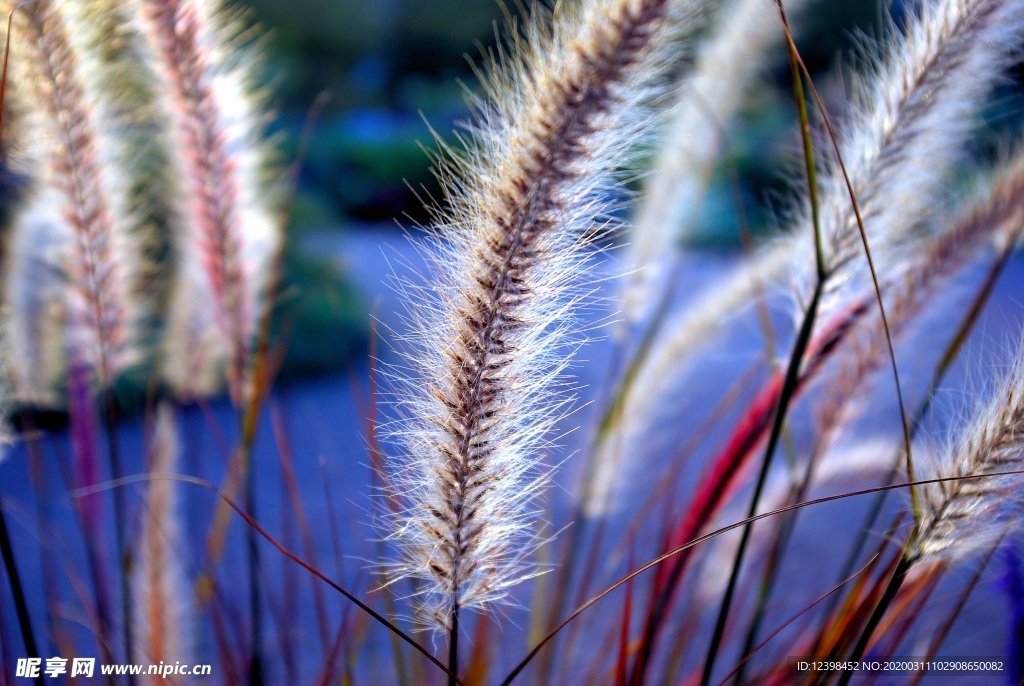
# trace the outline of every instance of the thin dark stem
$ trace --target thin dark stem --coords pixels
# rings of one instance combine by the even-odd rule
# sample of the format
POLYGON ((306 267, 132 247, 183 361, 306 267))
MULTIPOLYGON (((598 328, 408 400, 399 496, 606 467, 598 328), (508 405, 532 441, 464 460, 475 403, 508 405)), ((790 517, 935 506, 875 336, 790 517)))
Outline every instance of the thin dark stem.
POLYGON ((48 516, 50 497, 46 470, 43 463, 44 458, 39 443, 31 411, 21 412, 22 427, 26 449, 29 475, 35 502, 36 527, 41 541, 39 548, 41 575, 42 573, 43 627, 42 635, 45 642, 47 636, 55 638, 57 634, 53 619, 53 599, 57 597, 53 575, 52 565, 48 564, 46 544, 42 542, 48 516))
POLYGON ((8 16, 7 27, 7 36, 5 43, 2 70, 2 74, 0 74, 0 160, 5 159, 6 155, 6 149, 3 144, 5 137, 3 136, 4 130, 4 120, 7 80, 14 12, 18 9, 19 5, 12 10, 8 16))
MULTIPOLYGON (((810 341, 824 284, 824 280, 819 280, 816 286, 788 364, 784 382, 762 465, 751 501, 747 516, 749 520, 756 515, 762 494, 790 404, 798 381, 802 362, 810 341)), ((752 531, 752 522, 744 526, 740 543, 732 568, 728 585, 722 600, 716 624, 709 647, 701 682, 702 686, 709 685, 717 654, 724 632, 729 612, 752 531)))
MULTIPOLYGON (((931 382, 921 403, 916 409, 910 424, 910 434, 911 440, 915 436, 935 397, 936 392, 989 299, 991 294, 1011 255, 1014 243, 1010 242, 1003 250, 992 265, 967 314, 962 321, 933 374, 931 382)), ((872 501, 851 551, 840 572, 840 578, 845 577, 853 568, 863 551, 871 532, 881 513, 885 501, 886 491, 878 493, 872 501)), ((896 477, 901 461, 898 455, 885 480, 887 484, 896 477)), ((830 614, 839 600, 838 595, 832 602, 826 615, 830 614)))
POLYGON ((877 554, 859 570, 837 584, 813 602, 802 609, 785 622, 777 627, 763 640, 757 646, 744 649, 744 657, 731 674, 727 675, 718 686, 723 686, 732 678, 738 683, 743 683, 742 670, 749 660, 770 641, 799 618, 814 608, 821 602, 833 595, 841 588, 868 570, 874 563, 878 556, 877 554))
POLYGON ((792 38, 787 17, 782 0, 776 0, 777 9, 787 38, 787 51, 793 82, 794 98, 797 106, 801 130, 802 146, 804 154, 804 163, 810 206, 815 248, 815 263, 818 282, 827 279, 820 219, 817 178, 817 173, 806 98, 799 68, 799 55, 792 38))
MULTIPOLYGON (((318 578, 340 594, 393 634, 409 645, 434 665, 454 679, 455 686, 465 686, 456 676, 451 674, 445 665, 426 649, 382 615, 308 562, 289 550, 268 532, 237 503, 209 481, 195 477, 182 475, 155 475, 143 474, 126 478, 106 484, 75 490, 75 496, 84 497, 109 488, 117 488, 134 483, 143 483, 160 478, 195 485, 210 491, 231 511, 235 512, 246 524, 284 556, 318 578)), ((1008 475, 1006 472, 973 477, 969 476, 934 480, 930 482, 958 480, 970 480, 976 478, 989 478, 1008 475)), ((900 484, 889 488, 896 488, 904 485, 900 484)))
MULTIPOLYGON (((116 544, 118 559, 117 567, 121 594, 121 608, 123 617, 124 635, 125 661, 130 662, 133 658, 133 623, 134 619, 133 604, 129 575, 133 564, 131 553, 127 541, 126 524, 128 520, 123 490, 115 489, 113 495, 116 544)), ((116 399, 112 390, 108 390, 105 394, 106 405, 105 418, 111 474, 115 480, 124 478, 124 470, 120 455, 115 415, 116 399)), ((128 678, 129 685, 134 684, 134 677, 129 673, 128 678)))
MULTIPOLYGON (((905 553, 901 558, 887 584, 884 591, 866 624, 850 656, 850 661, 854 662, 860 660, 866 651, 872 635, 879 624, 902 585, 907 573, 915 561, 905 553)), ((845 670, 840 674, 838 686, 847 686, 854 672, 850 670, 845 670)))
MULTIPOLYGON (((744 679, 747 662, 745 658, 756 650, 755 644, 766 614, 768 603, 774 592, 784 552, 795 529, 796 514, 784 516, 779 526, 779 530, 769 557, 769 561, 759 584, 754 615, 749 624, 741 653, 744 659, 736 668, 734 682, 738 685, 744 683, 744 679)), ((798 502, 804 499, 810 479, 813 462, 811 462, 792 502, 798 502)), ((833 590, 838 590, 842 584, 838 584, 833 590)))
MULTIPOLYGON (((949 616, 936 634, 932 641, 926 656, 926 663, 932 661, 944 642, 966 606, 968 601, 981 579, 993 556, 999 548, 1005 535, 1005 532, 990 548, 981 562, 971 580, 961 594, 959 599, 949 616)), ((925 669, 920 669, 909 686, 916 686, 927 673, 925 669)))
MULTIPOLYGON (((35 640, 26 599, 15 559, 13 547, 10 539, 2 502, 0 502, 0 549, 15 605, 19 626, 27 656, 31 658, 38 658, 39 654, 35 640)), ((37 684, 42 684, 42 677, 36 677, 37 684)))
MULTIPOLYGON (((660 555, 622 577, 591 598, 568 616, 533 647, 521 661, 508 673, 498 686, 509 686, 544 647, 559 633, 587 610, 629 581, 692 548, 728 532, 768 518, 816 505, 854 498, 882 491, 888 491, 932 484, 978 481, 993 478, 1024 474, 1024 469, 996 473, 942 477, 879 486, 818 498, 789 505, 745 519, 740 520, 695 538, 660 555)), ((180 480, 213 488, 211 484, 190 478, 176 477, 180 480)))
MULTIPOLYGON (((846 186, 872 280, 873 287, 886 340, 893 377, 904 446, 905 466, 910 484, 916 480, 912 451, 910 428, 889 324, 883 300, 879 281, 857 197, 840 150, 837 135, 826 110, 822 99, 805 64, 797 51, 781 0, 776 0, 782 20, 792 66, 797 66, 807 79, 809 88, 817 106, 836 155, 836 159, 846 186)), ((922 512, 916 488, 911 487, 910 491, 911 507, 915 522, 919 521, 922 512)), ((818 275, 820 280, 823 272, 819 261, 818 275)), ((809 143, 809 139, 805 138, 805 144, 809 143)))
POLYGON ((448 669, 448 686, 456 686, 458 671, 458 654, 459 632, 459 604, 456 602, 453 606, 450 618, 451 622, 449 646, 448 669))
MULTIPOLYGON (((794 96, 798 109, 801 128, 805 171, 809 197, 815 250, 816 282, 814 292, 791 356, 781 392, 764 458, 749 508, 748 517, 756 515, 765 483, 784 424, 790 402, 797 384, 804 355, 810 342, 821 296, 828 274, 825 263, 819 212, 819 204, 814 150, 802 77, 799 67, 799 55, 792 38, 782 0, 776 0, 779 16, 787 37, 787 51, 793 79, 794 96)), ((702 674, 701 686, 709 684, 725 628, 752 530, 752 525, 744 527, 726 591, 722 601, 702 674)))
MULTIPOLYGON (((262 609, 260 599, 259 568, 259 552, 256 532, 248 527, 247 533, 249 599, 250 613, 252 621, 252 651, 250 661, 250 686, 262 686, 264 682, 261 656, 262 618, 262 609)), ((256 518, 255 473, 251 463, 251 443, 247 442, 242 445, 246 455, 242 461, 246 465, 245 478, 245 507, 251 517, 256 518)))
MULTIPOLYGON (((93 586, 96 609, 96 620, 98 627, 96 639, 100 654, 105 663, 109 664, 115 661, 110 641, 111 625, 109 602, 106 582, 96 540, 86 528, 86 520, 80 509, 78 514, 84 540, 88 567, 93 586)), ((113 676, 107 675, 105 680, 109 686, 114 686, 113 676)))

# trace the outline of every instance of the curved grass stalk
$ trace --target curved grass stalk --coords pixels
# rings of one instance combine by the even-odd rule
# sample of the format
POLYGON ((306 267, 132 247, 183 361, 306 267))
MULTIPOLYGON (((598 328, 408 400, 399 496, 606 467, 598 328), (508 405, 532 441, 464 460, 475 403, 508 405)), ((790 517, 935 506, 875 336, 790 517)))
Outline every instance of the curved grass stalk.
MULTIPOLYGON (((1021 21, 1020 8, 996 2, 947 2, 921 9, 905 37, 891 40, 889 60, 865 71, 871 76, 862 85, 861 105, 838 138, 837 161, 824 173, 819 203, 811 203, 812 210, 820 206, 821 228, 813 262, 816 276, 806 277, 813 286, 805 326, 820 303, 822 319, 828 321, 830 312, 845 312, 859 296, 853 285, 865 279, 855 260, 863 228, 882 239, 870 241, 885 274, 899 269, 901 249, 915 224, 906 220, 907 203, 921 210, 908 216, 928 217, 925 198, 933 198, 971 125, 963 119, 963 95, 980 98, 1010 57, 1013 32, 1021 21), (854 195, 860 207, 850 205, 854 195)), ((649 646, 671 595, 678 582, 679 572, 674 568, 667 586, 653 599, 644 644, 649 646)), ((646 667, 649 647, 638 658, 634 684, 646 667)), ((802 353, 791 357, 789 378, 798 379, 793 360, 799 364, 802 353)), ((809 341, 809 333, 802 330, 795 351, 801 353, 800 341, 809 341)), ((725 629, 721 621, 730 602, 726 596, 717 631, 725 629)), ((777 414, 772 436, 781 426, 777 414)), ((779 406, 785 408, 786 395, 779 406)))
MULTIPOLYGON (((911 277, 907 283, 908 294, 912 294, 914 285, 924 276, 926 283, 934 267, 951 260, 955 265, 962 264, 964 256, 973 254, 984 240, 993 240, 999 247, 999 252, 988 273, 934 371, 925 396, 916 409, 910 422, 911 439, 917 433, 946 374, 976 323, 1024 228, 1024 151, 1018 146, 997 169, 966 204, 953 228, 936 245, 930 256, 921 266, 917 277, 911 277)), ((843 575, 853 568, 881 511, 885 493, 881 492, 870 507, 849 555, 841 569, 843 575)), ((892 481, 898 474, 900 462, 898 454, 885 481, 892 481)))
MULTIPOLYGON (((999 173, 987 183, 947 231, 930 242, 897 282, 889 284, 886 309, 894 339, 899 338, 922 310, 931 302, 938 286, 976 258, 985 245, 993 241, 1011 245, 1024 223, 1024 208, 1019 191, 1024 177, 1024 157, 1019 152, 998 165, 999 173)), ((886 340, 881 325, 875 322, 865 322, 865 326, 853 331, 839 357, 839 369, 832 379, 823 382, 830 390, 819 404, 818 423, 832 433, 843 424, 843 416, 855 394, 861 391, 868 379, 884 364, 886 340)), ((747 649, 752 648, 763 607, 767 600, 766 596, 748 630, 747 649)), ((861 546, 858 541, 839 578, 847 577, 854 564, 861 546)), ((910 438, 915 433, 928 404, 916 412, 909 424, 910 438)), ((810 461, 798 498, 811 481, 814 464, 810 461)), ((765 589, 774 587, 774 569, 766 572, 765 589)), ((959 350, 959 342, 953 341, 952 350, 959 350)), ((939 378, 932 383, 932 389, 938 388, 939 378)), ((869 531, 872 524, 866 524, 861 531, 869 531)), ((949 362, 939 364, 940 373, 949 362)), ((885 481, 891 481, 895 474, 891 473, 885 481)), ((778 541, 784 546, 782 535, 778 541)))
POLYGON ((816 505, 863 496, 879 492, 887 492, 902 489, 962 481, 966 482, 981 481, 991 478, 1004 478, 1024 475, 1024 469, 983 475, 944 477, 892 484, 838 494, 796 503, 740 520, 700 536, 660 555, 625 575, 589 599, 566 617, 561 623, 546 634, 506 676, 498 686, 509 686, 548 643, 573 621, 608 595, 637 577, 688 550, 720 535, 768 518, 816 505))

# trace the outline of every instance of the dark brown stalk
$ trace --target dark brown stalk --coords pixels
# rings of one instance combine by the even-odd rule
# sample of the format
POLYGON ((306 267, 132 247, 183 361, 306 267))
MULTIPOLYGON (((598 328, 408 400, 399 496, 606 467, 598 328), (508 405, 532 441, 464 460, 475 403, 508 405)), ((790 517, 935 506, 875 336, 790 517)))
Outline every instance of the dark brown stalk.
MULTIPOLYGON (((904 554, 887 582, 881 597, 875 606, 850 655, 850 661, 856 662, 862 658, 867 648, 872 635, 905 581, 907 574, 914 563, 914 559, 904 554)), ((846 686, 854 674, 854 670, 844 670, 840 675, 837 686, 846 686)))
POLYGON ((724 686, 729 680, 733 679, 738 683, 745 683, 742 678, 743 669, 750 659, 770 641, 795 621, 849 583, 870 569, 878 558, 877 553, 857 572, 841 581, 811 603, 799 611, 789 619, 781 624, 756 646, 745 646, 742 659, 732 672, 723 678, 718 686, 724 686))
MULTIPOLYGON (((945 641, 959 616, 965 608, 970 597, 982 578, 983 574, 1002 541, 1002 536, 987 552, 967 585, 962 591, 952 611, 949 616, 936 633, 925 656, 924 663, 931 662, 945 641)), ((923 668, 917 672, 909 686, 916 686, 927 673, 923 668)))

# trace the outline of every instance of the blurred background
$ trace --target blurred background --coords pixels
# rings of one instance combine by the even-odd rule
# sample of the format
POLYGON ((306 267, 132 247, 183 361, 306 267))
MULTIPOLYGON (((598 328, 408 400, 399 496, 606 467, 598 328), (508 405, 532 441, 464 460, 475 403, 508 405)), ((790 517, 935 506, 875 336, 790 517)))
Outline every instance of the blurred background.
MULTIPOLYGON (((381 288, 380 257, 380 242, 386 235, 430 221, 422 200, 439 197, 427 150, 434 150, 433 132, 456 144, 452 131, 468 118, 464 89, 477 90, 478 80, 471 64, 482 64, 481 51, 492 48, 504 31, 504 16, 518 16, 516 7, 504 8, 495 0, 384 0, 372 3, 313 0, 285 4, 270 0, 248 0, 238 6, 265 32, 265 77, 278 113, 272 127, 286 163, 295 161, 305 121, 319 98, 323 104, 304 159, 291 224, 293 250, 289 253, 288 354, 282 375, 290 377, 346 366, 365 353, 370 309, 381 288)), ((766 73, 767 81, 738 123, 704 205, 696 240, 704 249, 733 250, 739 246, 738 226, 743 223, 756 235, 773 227, 773 202, 788 196, 787 178, 797 145, 788 66, 780 49, 766 73)), ((879 0, 812 3, 813 9, 795 18, 803 58, 814 73, 824 73, 857 43, 857 31, 876 33, 883 10, 879 0)), ((839 102, 842 83, 833 79, 818 85, 839 102)), ((677 72, 685 73, 687 56, 681 54, 677 72)), ((631 186, 638 191, 643 182, 638 178, 631 186)))

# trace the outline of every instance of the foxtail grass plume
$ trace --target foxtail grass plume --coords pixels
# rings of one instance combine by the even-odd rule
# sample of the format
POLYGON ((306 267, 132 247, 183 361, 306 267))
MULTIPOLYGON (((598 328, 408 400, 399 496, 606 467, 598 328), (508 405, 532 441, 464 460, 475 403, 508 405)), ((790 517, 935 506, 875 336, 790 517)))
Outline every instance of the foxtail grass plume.
POLYGON ((959 231, 967 235, 981 234, 985 237, 991 236, 998 248, 1011 249, 1019 243, 1024 233, 1024 143, 1018 142, 1005 153, 999 155, 993 169, 982 177, 981 183, 960 209, 959 231))
POLYGON ((177 497, 177 482, 173 480, 180 454, 176 414, 170 404, 162 403, 157 407, 151 449, 149 472, 152 478, 148 483, 141 516, 136 562, 131 571, 131 583, 136 600, 133 644, 136 650, 135 661, 153 664, 186 661, 191 656, 188 642, 193 634, 189 629, 188 618, 194 592, 187 580, 179 557, 182 545, 177 497))
POLYGON ((510 587, 538 572, 526 559, 537 542, 535 503, 549 472, 543 461, 552 427, 564 414, 571 399, 563 375, 573 346, 572 309, 579 295, 572 286, 583 270, 582 246, 606 220, 612 172, 626 161, 642 135, 646 121, 644 104, 661 78, 669 39, 685 24, 699 3, 656 0, 601 0, 558 4, 552 15, 538 9, 520 33, 512 28, 511 46, 494 56, 485 85, 490 102, 476 101, 477 115, 465 152, 451 151, 440 166, 448 206, 437 216, 436 231, 430 288, 405 284, 414 332, 403 339, 404 366, 391 368, 394 419, 382 429, 401 445, 401 454, 390 461, 391 496, 398 504, 398 514, 388 517, 387 530, 399 553, 388 571, 392 580, 409 577, 421 581, 416 599, 420 620, 430 627, 452 629, 460 608, 481 609, 507 598, 510 587))
MULTIPOLYGON (((1024 150, 1019 145, 1011 153, 1001 156, 995 167, 986 174, 978 173, 984 179, 970 197, 960 203, 952 219, 942 222, 947 226, 942 232, 926 241, 909 259, 906 267, 897 272, 894 278, 883 281, 888 321, 895 342, 911 327, 920 313, 935 302, 939 287, 973 261, 989 246, 1003 252, 1016 243, 1024 229, 1024 150)), ((839 355, 839 368, 834 379, 825 381, 828 392, 817 405, 819 424, 828 427, 838 427, 843 408, 868 377, 884 364, 887 339, 879 317, 855 329, 839 355)))
POLYGON ((111 131, 116 144, 110 151, 112 162, 119 169, 130 214, 125 218, 137 249, 139 262, 134 269, 137 288, 145 297, 144 322, 150 328, 165 309, 171 260, 166 259, 168 225, 167 190, 171 183, 162 136, 166 124, 158 115, 151 71, 146 68, 141 40, 131 16, 133 5, 119 0, 76 0, 74 18, 78 40, 89 57, 89 71, 96 84, 105 129, 111 131))
POLYGON ((989 545, 1002 534, 1007 524, 1008 504, 1019 499, 1021 475, 985 476, 1024 469, 1024 353, 1018 353, 1007 374, 991 397, 978 409, 973 419, 959 431, 952 445, 934 472, 937 478, 967 479, 930 484, 921 490, 924 513, 908 544, 908 555, 913 559, 952 559, 989 545))
POLYGON ((241 45, 240 30, 228 11, 217 0, 134 0, 140 31, 145 37, 169 131, 165 142, 176 182, 169 191, 177 214, 174 230, 178 272, 169 307, 164 366, 165 376, 180 396, 191 397, 207 394, 217 385, 225 365, 233 396, 238 398, 252 339, 260 313, 272 258, 280 243, 278 219, 274 212, 275 194, 266 179, 268 151, 262 137, 266 117, 260 115, 259 98, 253 81, 254 49, 241 45))
MULTIPOLYGON (((990 90, 1020 50, 1019 38, 1024 27, 1024 4, 1013 0, 943 0, 912 3, 903 35, 893 28, 884 52, 888 58, 873 58, 869 47, 867 66, 856 73, 849 119, 839 132, 839 150, 845 168, 845 177, 833 155, 829 157, 821 178, 821 221, 826 240, 826 259, 832 290, 845 286, 856 274, 868 271, 846 178, 852 186, 880 273, 892 276, 901 266, 908 242, 942 203, 949 174, 966 155, 964 143, 977 125, 976 116, 990 90), (852 262, 856 269, 843 269, 852 262)), ((809 212, 795 226, 810 227, 809 212)))
MULTIPOLYGON (((22 215, 15 220, 15 232, 27 230, 22 224, 55 226, 56 216, 40 217, 53 211, 35 204, 54 201, 65 229, 46 232, 57 240, 69 235, 67 246, 31 247, 35 254, 60 254, 63 273, 69 345, 103 385, 109 384, 139 356, 137 324, 139 303, 132 286, 137 253, 127 229, 130 213, 122 191, 126 181, 113 160, 117 142, 103 119, 104 108, 100 100, 88 50, 80 44, 74 30, 77 5, 63 0, 41 0, 21 6, 15 13, 11 79, 16 98, 32 106, 32 112, 21 119, 19 167, 32 169, 35 199, 28 202, 22 215)), ((9 296, 25 286, 8 282, 9 296)), ((35 314, 11 312, 8 321, 35 314)), ((46 379, 32 380, 33 386, 46 387, 46 379)), ((8 281, 19 271, 8 268, 8 281)), ((14 300, 7 301, 10 308, 18 305, 14 300)))
MULTIPOLYGON (((741 110, 763 69, 769 65, 771 50, 782 46, 783 28, 773 3, 762 0, 729 0, 716 9, 709 37, 704 38, 697 49, 693 68, 686 74, 665 126, 664 140, 659 144, 641 201, 637 205, 631 230, 627 262, 636 269, 625 287, 625 313, 628 321, 640 321, 643 313, 650 308, 674 263, 681 243, 695 230, 710 179, 736 115, 741 110)), ((800 12, 808 0, 795 0, 785 3, 788 13, 800 12)))

